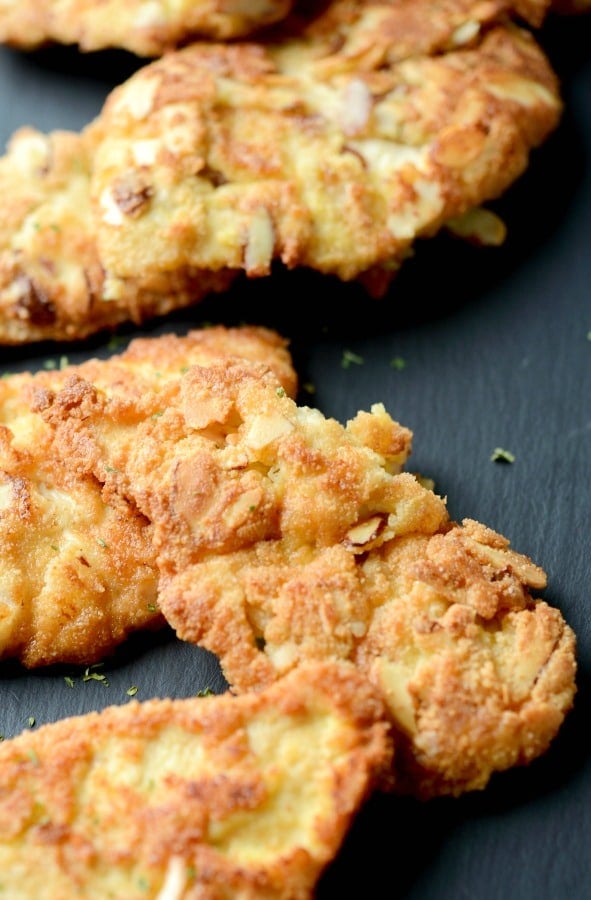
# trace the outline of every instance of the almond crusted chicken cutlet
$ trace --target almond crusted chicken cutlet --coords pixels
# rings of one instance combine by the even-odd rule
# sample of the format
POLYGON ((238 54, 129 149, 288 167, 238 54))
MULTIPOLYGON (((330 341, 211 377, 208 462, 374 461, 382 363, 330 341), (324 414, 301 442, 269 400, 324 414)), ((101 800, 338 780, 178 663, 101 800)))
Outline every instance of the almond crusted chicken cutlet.
POLYGON ((13 900, 45 896, 55 900, 118 898, 172 900, 239 898, 246 900, 305 900, 313 897, 316 881, 338 851, 352 819, 391 766, 392 744, 380 695, 351 665, 324 664, 304 666, 262 692, 237 697, 229 695, 127 704, 48 725, 0 744, 0 859, 3 892, 13 900))
MULTIPOLYGON (((188 44, 200 38, 223 40, 243 38, 284 19, 294 5, 290 0, 183 0, 172 5, 161 0, 129 0, 122 6, 118 0, 0 0, 0 42, 27 51, 49 44, 75 44, 84 52, 117 47, 145 57, 156 57, 176 47, 188 44)), ((548 9, 571 12, 588 9, 590 0, 518 0, 510 5, 533 24, 539 25, 548 9)), ((304 7, 300 2, 295 8, 304 7)))
POLYGON ((139 322, 152 316, 161 315, 229 286, 232 280, 231 272, 183 272, 183 297, 176 295, 175 277, 167 277, 165 286, 152 283, 152 290, 140 294, 128 294, 122 303, 105 297, 105 271, 97 252, 89 189, 92 155, 98 139, 99 127, 96 123, 81 134, 59 131, 46 135, 32 128, 20 128, 9 141, 6 155, 0 159, 0 190, 4 200, 0 217, 0 344, 17 345, 46 340, 76 340, 127 321, 139 322))
POLYGON ((291 400, 275 377, 262 366, 224 361, 209 367, 195 367, 160 391, 133 400, 111 396, 89 382, 73 377, 58 394, 38 390, 33 403, 55 432, 56 453, 67 452, 82 474, 92 473, 104 486, 104 496, 130 499, 152 524, 159 571, 159 606, 179 637, 214 651, 234 692, 262 689, 311 659, 352 661, 383 693, 397 736, 397 789, 425 798, 485 787, 492 773, 529 762, 547 749, 572 704, 575 688, 575 637, 560 612, 532 594, 546 585, 545 572, 511 547, 505 538, 476 521, 451 522, 443 499, 402 468, 410 451, 411 435, 378 404, 343 425, 291 400))
POLYGON ((514 4, 423 0, 361 3, 337 0, 317 17, 279 30, 276 42, 233 45, 197 44, 143 68, 110 95, 101 114, 103 136, 94 156, 91 187, 99 254, 108 274, 108 288, 116 298, 133 284, 149 286, 150 278, 185 269, 238 269, 253 277, 268 275, 277 258, 288 267, 304 266, 345 280, 362 279, 372 291, 382 294, 418 236, 431 234, 469 212, 475 220, 486 215, 473 209, 504 191, 526 167, 531 149, 541 143, 557 123, 561 107, 554 73, 530 33, 506 22, 514 4))
POLYGON ((92 380, 110 395, 137 400, 147 391, 158 392, 167 381, 195 362, 205 366, 224 356, 238 356, 272 365, 287 392, 296 393, 295 376, 285 342, 275 333, 262 328, 227 329, 219 327, 177 336, 135 339, 125 352, 106 361, 92 360, 57 371, 16 374, 0 379, 0 658, 16 658, 29 668, 59 662, 92 664, 107 655, 133 631, 165 624, 157 605, 157 571, 150 523, 131 500, 113 495, 104 499, 99 482, 90 474, 80 474, 70 464, 70 452, 53 452, 49 429, 40 416, 30 411, 30 398, 36 390, 60 389, 74 373, 92 380))
POLYGON ((98 0, 0 0, 0 42, 25 50, 31 50, 50 43, 77 44, 82 51, 93 51, 111 47, 119 47, 141 56, 158 56, 176 46, 189 42, 197 37, 224 40, 242 37, 278 21, 288 13, 292 5, 290 0, 177 0, 173 3, 162 0, 98 0))
POLYGON ((308 268, 344 281, 360 281, 372 296, 382 297, 418 238, 431 237, 443 228, 476 242, 498 244, 504 239, 505 226, 481 205, 503 193, 525 171, 532 153, 558 125, 562 109, 556 75, 526 25, 542 21, 546 3, 466 0, 336 0, 319 11, 289 18, 264 40, 225 43, 201 42, 170 53, 142 68, 109 95, 99 116, 80 134, 17 132, 0 164, 3 209, 0 232, 0 342, 16 344, 43 339, 76 339, 126 319, 138 322, 226 289, 240 273, 250 278, 270 276, 274 265, 308 268))

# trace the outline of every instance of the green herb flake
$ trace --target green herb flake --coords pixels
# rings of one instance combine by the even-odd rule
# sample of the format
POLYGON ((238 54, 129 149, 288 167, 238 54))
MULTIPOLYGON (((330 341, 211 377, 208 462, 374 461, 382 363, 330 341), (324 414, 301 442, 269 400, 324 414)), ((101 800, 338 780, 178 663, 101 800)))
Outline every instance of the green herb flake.
POLYGON ((107 465, 105 467, 105 472, 109 474, 119 473, 118 472, 120 471, 118 469, 107 465))
POLYGON ((500 447, 496 447, 492 453, 490 459, 495 462, 512 463, 515 461, 515 457, 513 453, 506 449, 500 447))
POLYGON ((186 365, 185 365, 180 368, 180 374, 183 375, 187 373, 190 369, 190 366, 186 365))
POLYGON ((344 350, 343 353, 341 363, 342 368, 346 369, 350 368, 351 364, 359 365, 363 365, 364 361, 363 357, 349 350, 344 350))
POLYGON ((107 544, 102 538, 97 538, 97 542, 101 548, 106 549, 108 545, 107 544))
POLYGON ((199 690, 196 695, 198 697, 203 697, 212 696, 213 692, 210 687, 206 687, 206 688, 199 690))
POLYGON ((59 366, 60 370, 64 370, 69 364, 69 359, 67 356, 63 355, 60 358, 59 362, 59 366))
POLYGON ((4 735, 2 734, 0 734, 0 742, 4 741, 5 739, 4 735))
POLYGON ((74 686, 74 680, 72 677, 68 676, 64 676, 64 680, 67 686, 71 688, 75 687, 74 686))
POLYGON ((157 612, 158 608, 157 604, 151 603, 150 602, 147 606, 148 611, 151 612, 157 612))
POLYGON ((138 692, 138 687, 134 685, 132 685, 127 689, 126 694, 131 697, 135 696, 138 692))
POLYGON ((55 552, 59 552, 59 548, 57 545, 53 544, 51 544, 51 549, 55 551, 55 552))
POLYGON ((43 364, 43 368, 47 370, 54 370, 57 368, 57 364, 55 360, 53 359, 46 359, 43 364))
POLYGON ((591 341, 591 329, 589 332, 588 330, 586 337, 588 341, 591 341))
POLYGON ((86 668, 84 673, 82 677, 83 682, 93 681, 97 681, 102 683, 105 687, 109 687, 109 683, 105 675, 94 670, 102 665, 100 663, 86 668))
POLYGON ((29 716, 27 720, 27 723, 30 728, 33 728, 35 724, 35 719, 33 716, 29 716))
POLYGON ((276 395, 280 398, 282 398, 286 396, 286 392, 284 388, 281 386, 276 389, 276 395))
POLYGON ((32 748, 28 750, 28 755, 30 759, 30 760, 35 766, 39 765, 39 758, 36 752, 33 748, 32 748))
POLYGON ((406 361, 403 357, 399 356, 394 356, 390 361, 390 367, 398 371, 401 371, 406 368, 406 361))
POLYGON ((151 417, 153 419, 155 419, 163 416, 163 411, 158 411, 154 413, 153 413, 151 417))

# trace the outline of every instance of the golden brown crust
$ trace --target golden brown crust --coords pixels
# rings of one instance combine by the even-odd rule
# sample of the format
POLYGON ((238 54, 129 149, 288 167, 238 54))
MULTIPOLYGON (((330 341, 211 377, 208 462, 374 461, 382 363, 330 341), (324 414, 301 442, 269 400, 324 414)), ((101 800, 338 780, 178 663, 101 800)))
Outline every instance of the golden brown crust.
POLYGON ((504 226, 480 206, 503 193, 526 168, 532 151, 546 139, 560 120, 561 106, 557 78, 531 33, 510 21, 519 12, 533 21, 546 4, 533 0, 518 7, 501 0, 375 0, 365 3, 338 0, 303 21, 292 19, 269 38, 256 42, 196 43, 145 66, 110 94, 100 115, 80 135, 58 132, 45 136, 29 129, 17 133, 0 163, 0 184, 4 201, 0 232, 0 342, 10 344, 46 339, 73 340, 127 320, 138 322, 194 303, 229 286, 240 272, 252 278, 270 275, 274 261, 362 282, 371 294, 381 297, 417 241, 447 228, 480 242, 501 242, 504 226))
POLYGON ((262 370, 228 361, 207 369, 196 367, 157 396, 144 395, 137 403, 112 401, 90 383, 72 379, 56 398, 45 398, 43 415, 55 427, 57 446, 66 447, 84 472, 91 472, 105 484, 105 493, 131 497, 152 523, 160 573, 159 598, 163 612, 180 637, 216 652, 228 681, 236 692, 263 688, 310 659, 339 659, 353 662, 381 687, 402 745, 398 788, 425 797, 485 787, 492 773, 531 760, 546 749, 572 703, 575 690, 575 638, 560 613, 532 596, 546 585, 546 574, 526 557, 512 550, 504 537, 474 521, 450 523, 444 501, 401 469, 410 451, 410 433, 392 420, 379 404, 344 426, 294 402, 262 370))
POLYGON ((355 814, 391 764, 392 744, 379 694, 352 666, 322 664, 304 667, 260 694, 133 702, 46 726, 0 744, 0 861, 3 889, 12 897, 52 896, 52 900, 70 900, 75 896, 142 898, 240 898, 288 900, 311 899, 318 877, 337 852, 355 814))
POLYGON ((177 46, 202 38, 225 40, 243 37, 282 19, 291 9, 291 0, 178 0, 173 4, 160 0, 127 0, 123 5, 117 0, 4 0, 0 6, 0 42, 27 50, 51 43, 76 44, 83 51, 93 51, 111 47, 118 47, 144 57, 159 56, 177 46))
POLYGON ((28 668, 60 662, 91 664, 107 655, 133 631, 165 624, 157 604, 157 572, 151 525, 132 502, 116 495, 104 496, 101 484, 91 475, 78 472, 69 464, 69 453, 54 453, 46 424, 29 408, 33 395, 43 396, 62 387, 74 373, 91 378, 111 395, 137 400, 147 391, 163 390, 169 379, 178 377, 184 368, 198 362, 206 365, 225 356, 238 356, 273 367, 285 390, 293 395, 298 387, 285 340, 268 329, 250 327, 232 329, 219 327, 177 336, 135 339, 124 352, 105 361, 95 359, 59 370, 7 376, 0 381, 0 658, 19 658, 28 668))
POLYGON ((503 192, 525 169, 531 149, 541 143, 558 123, 561 107, 556 77, 530 34, 506 23, 509 4, 407 0, 358 4, 341 0, 291 37, 280 31, 276 41, 235 45, 197 44, 145 67, 112 92, 101 115, 105 135, 96 152, 91 186, 100 255, 115 291, 186 267, 243 269, 251 278, 268 274, 273 260, 279 259, 288 267, 305 266, 349 280, 360 278, 384 289, 418 237, 434 235, 444 225, 503 192))
POLYGON ((35 129, 24 128, 15 133, 9 143, 7 154, 0 159, 0 188, 5 199, 0 216, 0 343, 10 345, 46 340, 77 340, 127 321, 139 322, 198 301, 211 292, 227 288, 233 277, 232 273, 182 272, 183 295, 175 296, 175 275, 167 277, 165 285, 153 278, 150 288, 139 293, 120 291, 118 299, 108 296, 105 270, 98 255, 90 205, 89 182, 92 157, 99 132, 98 125, 92 125, 80 135, 69 132, 54 132, 46 136, 35 129))
POLYGON ((99 485, 93 478, 74 475, 52 453, 45 454, 46 442, 37 440, 29 451, 12 449, 10 433, 3 428, 0 432, 0 558, 0 656, 20 659, 28 668, 58 663, 93 663, 107 655, 133 631, 163 626, 164 621, 157 605, 157 573, 149 523, 132 504, 112 498, 105 504, 99 485))

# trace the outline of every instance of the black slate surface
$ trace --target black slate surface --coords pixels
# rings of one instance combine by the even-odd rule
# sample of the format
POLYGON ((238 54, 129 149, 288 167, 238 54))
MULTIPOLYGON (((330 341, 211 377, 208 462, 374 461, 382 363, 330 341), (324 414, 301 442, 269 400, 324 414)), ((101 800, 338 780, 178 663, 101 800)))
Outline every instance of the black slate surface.
MULTIPOLYGON (((560 128, 533 157, 529 170, 495 207, 510 227, 505 247, 481 251, 442 237, 419 246, 383 302, 369 301, 358 288, 300 272, 279 272, 271 279, 237 285, 229 294, 141 329, 142 334, 182 331, 208 321, 232 324, 246 321, 275 327, 289 338, 302 384, 314 384, 315 392, 299 398, 342 421, 379 400, 415 434, 411 469, 433 477, 454 518, 473 517, 498 530, 548 571, 549 583, 542 596, 561 609, 578 634, 579 670, 576 704, 550 751, 531 766, 496 776, 484 792, 423 804, 407 799, 374 797, 356 821, 340 855, 319 884, 318 898, 332 900, 361 883, 366 896, 410 900, 585 900, 591 896, 591 771, 588 730, 591 629, 589 606, 591 476, 591 18, 561 19, 551 18, 539 36, 561 78, 566 110, 560 128), (491 452, 500 445, 516 455, 513 465, 491 462, 491 452), (343 356, 348 350, 364 361, 343 367, 343 356), (395 356, 406 360, 401 371, 390 365, 395 356)), ((206 687, 221 692, 225 685, 214 657, 177 641, 170 631, 155 636, 134 638, 101 668, 109 684, 82 680, 83 670, 24 671, 12 663, 0 663, 0 734, 7 738, 29 727, 29 716, 39 724, 128 700, 127 689, 136 684, 139 698, 192 695, 206 687), (63 675, 75 678, 70 688, 63 675)), ((5 141, 15 128, 28 123, 44 129, 81 127, 97 113, 109 89, 137 68, 138 61, 119 52, 81 56, 73 50, 56 49, 25 55, 0 48, 0 140, 5 141)), ((107 336, 73 346, 38 345, 24 349, 0 348, 1 371, 35 368, 66 353, 71 361, 109 353, 107 336)), ((130 338, 136 331, 121 328, 120 335, 130 338)))

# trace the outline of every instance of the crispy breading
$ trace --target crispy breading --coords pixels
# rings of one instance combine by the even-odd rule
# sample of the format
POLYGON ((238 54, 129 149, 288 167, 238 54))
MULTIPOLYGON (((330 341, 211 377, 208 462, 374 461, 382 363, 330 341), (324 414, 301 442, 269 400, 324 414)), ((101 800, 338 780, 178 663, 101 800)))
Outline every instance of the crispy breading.
POLYGON ((124 352, 105 361, 96 359, 58 370, 16 374, 0 379, 0 658, 18 658, 29 668, 58 662, 93 663, 107 655, 133 631, 165 624, 157 605, 157 573, 151 526, 132 501, 113 495, 105 499, 100 483, 91 475, 77 472, 70 463, 70 453, 53 452, 48 426, 29 408, 32 393, 60 389, 74 372, 92 379, 110 394, 137 400, 148 390, 156 392, 185 368, 197 362, 205 366, 224 356, 238 356, 273 367, 285 390, 294 395, 297 382, 285 341, 269 329, 250 327, 232 329, 219 327, 177 336, 135 339, 124 352))
POLYGON ((362 279, 374 293, 382 295, 418 237, 433 235, 444 225, 503 192, 525 170, 531 149, 541 143, 558 123, 561 107, 556 76, 531 34, 505 22, 511 4, 429 0, 357 3, 338 0, 292 38, 280 33, 276 43, 194 45, 141 69, 111 93, 100 116, 105 134, 95 152, 91 187, 99 249, 112 296, 183 269, 242 269, 251 277, 268 275, 277 258, 288 267, 306 267, 347 280, 362 279))
POLYGON ((401 745, 397 789, 426 797, 485 787, 492 773, 530 761, 546 749, 571 706, 575 690, 575 636, 559 611, 531 595, 546 585, 546 574, 500 535, 473 521, 451 522, 444 501, 402 468, 411 449, 411 434, 377 404, 343 426, 312 409, 295 405, 269 373, 231 361, 205 368, 197 366, 158 395, 145 394, 138 403, 110 399, 92 384, 73 378, 57 396, 39 395, 37 406, 55 431, 56 443, 105 484, 105 493, 131 497, 153 525, 160 572, 159 600, 162 611, 180 637, 215 652, 234 691, 259 690, 311 658, 351 660, 382 690, 401 745))
POLYGON ((157 285, 153 280, 150 291, 129 293, 119 300, 105 297, 105 272, 98 254, 90 203, 89 182, 92 157, 100 131, 98 124, 92 124, 82 134, 60 131, 45 135, 32 128, 20 128, 10 140, 7 152, 0 160, 0 190, 4 199, 0 216, 0 343, 11 345, 47 340, 76 340, 127 321, 138 322, 194 302, 213 292, 227 288, 233 277, 231 272, 183 272, 184 296, 175 295, 175 277, 167 276, 165 285, 157 285))
POLYGON ((529 31, 510 21, 518 12, 537 22, 547 5, 540 0, 517 5, 503 0, 370 0, 338 0, 307 18, 293 18, 264 42, 196 43, 143 67, 109 95, 98 117, 80 135, 19 133, 0 162, 4 226, 0 234, 0 343, 17 343, 43 339, 76 339, 126 319, 136 321, 199 301, 209 294, 226 289, 240 272, 251 278, 269 276, 274 265, 309 268, 347 281, 360 280, 372 296, 382 296, 419 238, 431 237, 444 227, 479 242, 503 242, 505 226, 481 205, 501 194, 524 172, 532 152, 558 125, 562 107, 556 75, 529 31))
POLYGON ((355 815, 391 765, 393 747, 379 693, 350 665, 320 664, 303 667, 263 692, 236 697, 229 694, 182 700, 137 701, 45 726, 0 744, 0 863, 3 892, 13 900, 45 896, 55 900, 71 900, 75 897, 175 900, 237 898, 299 900, 313 897, 317 879, 336 854, 355 815))
POLYGON ((117 0, 3 0, 0 4, 0 42, 22 49, 29 50, 51 43, 76 44, 83 51, 92 51, 113 47, 121 48, 144 57, 159 56, 174 47, 201 38, 224 40, 246 36, 283 18, 291 8, 291 0, 177 0, 173 4, 162 0, 127 0, 123 4, 117 0))

